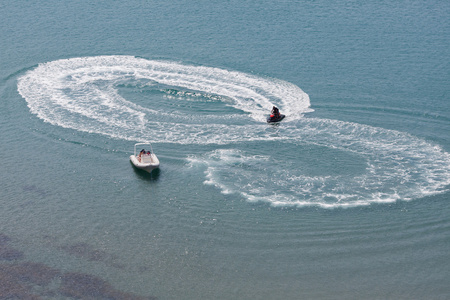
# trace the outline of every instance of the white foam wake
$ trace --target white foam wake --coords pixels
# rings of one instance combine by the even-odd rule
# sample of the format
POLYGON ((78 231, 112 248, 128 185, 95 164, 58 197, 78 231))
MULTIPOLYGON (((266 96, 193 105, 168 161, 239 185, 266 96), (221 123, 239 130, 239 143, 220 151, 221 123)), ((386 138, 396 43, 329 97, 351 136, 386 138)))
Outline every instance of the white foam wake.
POLYGON ((341 121, 312 118, 306 118, 297 122, 294 126, 280 129, 276 138, 260 133, 265 143, 275 143, 271 152, 258 151, 263 147, 255 146, 248 150, 244 147, 220 149, 201 155, 190 156, 189 160, 192 166, 204 166, 206 179, 204 183, 214 185, 221 189, 224 194, 237 193, 251 201, 264 201, 276 206, 319 206, 325 208, 361 206, 373 203, 389 203, 398 200, 409 200, 447 191, 450 180, 450 155, 439 147, 405 133, 341 121), (312 152, 313 158, 306 151, 312 152))
POLYGON ((151 122, 153 126, 159 110, 147 110, 121 97, 117 90, 117 86, 137 82, 162 85, 200 92, 204 94, 217 95, 227 100, 227 104, 250 115, 254 120, 264 120, 264 115, 273 104, 279 105, 281 109, 288 106, 291 120, 300 118, 303 113, 310 111, 309 96, 295 85, 279 80, 258 77, 244 73, 216 68, 188 65, 172 62, 149 60, 128 56, 101 56, 97 57, 87 57, 59 60, 41 64, 35 69, 28 72, 18 80, 18 92, 26 99, 31 112, 46 121, 59 126, 73 128, 79 130, 113 135, 117 128, 126 129, 126 135, 118 138, 129 137, 130 133, 138 126, 142 127, 151 122), (81 124, 80 119, 87 121, 81 124))
MULTIPOLYGON (((250 201, 265 201, 274 205, 289 206, 315 205, 326 207, 367 205, 373 202, 390 202, 400 199, 407 200, 445 191, 450 182, 450 156, 438 146, 404 133, 352 123, 301 117, 311 110, 308 95, 295 85, 284 81, 216 68, 188 65, 175 62, 150 60, 128 56, 100 56, 59 60, 41 64, 18 79, 18 90, 27 102, 31 112, 50 124, 82 131, 101 134, 120 139, 185 144, 208 144, 227 145, 227 149, 221 149, 189 157, 191 164, 205 166, 206 183, 215 185, 226 193, 238 193, 250 201), (286 157, 258 151, 265 146, 248 149, 244 146, 250 143, 276 143, 279 151, 289 145, 300 149, 306 145, 317 147, 316 160, 323 148, 336 152, 322 158, 333 161, 335 154, 341 156, 340 169, 351 169, 352 160, 359 161, 350 172, 332 173, 329 166, 322 166, 321 170, 329 170, 331 174, 315 174, 314 166, 308 171, 309 162, 303 155, 286 157), (231 109, 198 114, 188 107, 183 109, 172 108, 172 98, 191 101, 197 97, 212 103, 218 102, 231 109), (119 91, 123 86, 142 91, 148 89, 164 94, 159 103, 152 103, 146 98, 139 103, 136 99, 124 97, 119 91), (264 117, 273 104, 289 116, 277 130, 264 124, 264 117), (346 156, 352 158, 345 162, 346 156)), ((295 148, 288 153, 297 153, 295 148)))

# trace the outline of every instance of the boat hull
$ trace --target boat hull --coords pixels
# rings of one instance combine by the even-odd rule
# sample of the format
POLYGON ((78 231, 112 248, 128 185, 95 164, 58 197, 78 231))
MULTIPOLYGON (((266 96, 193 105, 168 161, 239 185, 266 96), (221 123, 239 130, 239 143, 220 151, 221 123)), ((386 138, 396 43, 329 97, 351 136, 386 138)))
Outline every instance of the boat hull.
POLYGON ((139 159, 135 155, 131 155, 130 158, 131 163, 138 169, 140 169, 146 171, 150 173, 153 170, 160 167, 159 166, 160 164, 158 159, 155 154, 151 154, 151 162, 140 162, 139 159))
POLYGON ((279 122, 285 118, 285 115, 281 114, 278 118, 274 117, 270 117, 270 115, 267 119, 267 123, 274 123, 279 122))

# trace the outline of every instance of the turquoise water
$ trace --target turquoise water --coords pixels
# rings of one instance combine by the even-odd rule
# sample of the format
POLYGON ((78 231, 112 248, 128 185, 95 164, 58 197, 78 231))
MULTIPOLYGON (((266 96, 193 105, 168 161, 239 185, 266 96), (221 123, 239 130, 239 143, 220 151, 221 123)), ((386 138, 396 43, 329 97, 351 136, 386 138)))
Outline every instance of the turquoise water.
MULTIPOLYGON (((19 279, 21 298, 34 294, 46 298, 103 298, 214 299, 444 299, 449 297, 448 278, 450 274, 449 237, 450 132, 449 71, 450 4, 438 1, 360 2, 333 3, 292 1, 251 3, 234 1, 202 3, 178 2, 71 3, 49 2, 38 4, 18 1, 1 4, 0 98, 1 184, 0 275, 5 283, 19 272, 48 274, 46 280, 19 279), (150 175, 136 171, 128 161, 135 142, 151 141, 162 167, 150 175), (277 105, 287 118, 273 127, 264 121, 273 105, 277 105)), ((4 295, 11 287, 4 283, 0 289, 4 295)))

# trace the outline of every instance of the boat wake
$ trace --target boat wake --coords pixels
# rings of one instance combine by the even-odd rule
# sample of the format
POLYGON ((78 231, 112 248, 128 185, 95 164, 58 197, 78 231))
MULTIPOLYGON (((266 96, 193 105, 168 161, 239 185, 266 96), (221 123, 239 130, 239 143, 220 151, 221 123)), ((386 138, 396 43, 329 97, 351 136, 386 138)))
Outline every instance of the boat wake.
POLYGON ((262 201, 279 206, 299 206, 342 207, 366 205, 375 202, 389 202, 412 199, 443 192, 450 183, 450 155, 438 146, 405 133, 353 123, 324 119, 302 117, 311 111, 309 97, 299 87, 284 81, 216 68, 139 58, 131 56, 100 56, 59 60, 41 64, 18 79, 18 91, 27 102, 31 112, 46 122, 62 127, 133 141, 148 141, 180 144, 219 145, 213 152, 207 147, 204 153, 188 157, 191 166, 200 168, 205 174, 205 183, 215 185, 224 193, 238 194, 250 201, 262 201), (277 128, 265 125, 265 116, 274 104, 289 117, 277 128), (270 145, 276 143, 276 151, 268 151, 270 145))

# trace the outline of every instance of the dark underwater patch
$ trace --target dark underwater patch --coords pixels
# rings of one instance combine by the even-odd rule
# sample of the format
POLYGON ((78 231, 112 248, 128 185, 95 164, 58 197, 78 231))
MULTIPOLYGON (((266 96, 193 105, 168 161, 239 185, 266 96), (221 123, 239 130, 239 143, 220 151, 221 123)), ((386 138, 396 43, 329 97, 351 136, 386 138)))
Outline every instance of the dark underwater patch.
MULTIPOLYGON (((155 300, 155 297, 144 297, 130 293, 123 292, 114 288, 111 284, 99 277, 83 273, 73 272, 64 272, 41 263, 22 261, 24 257, 24 252, 15 249, 9 245, 11 238, 0 232, 0 261, 4 261, 0 266, 0 299, 20 299, 35 300, 53 298, 79 299, 138 300, 155 300)), ((78 243, 68 246, 62 247, 66 251, 75 255, 83 257, 91 261, 107 260, 110 256, 106 252, 94 249, 86 243, 78 243)))
POLYGON ((23 252, 15 249, 10 246, 9 243, 11 240, 7 235, 0 233, 0 261, 10 261, 19 260, 23 258, 24 256, 23 252))

